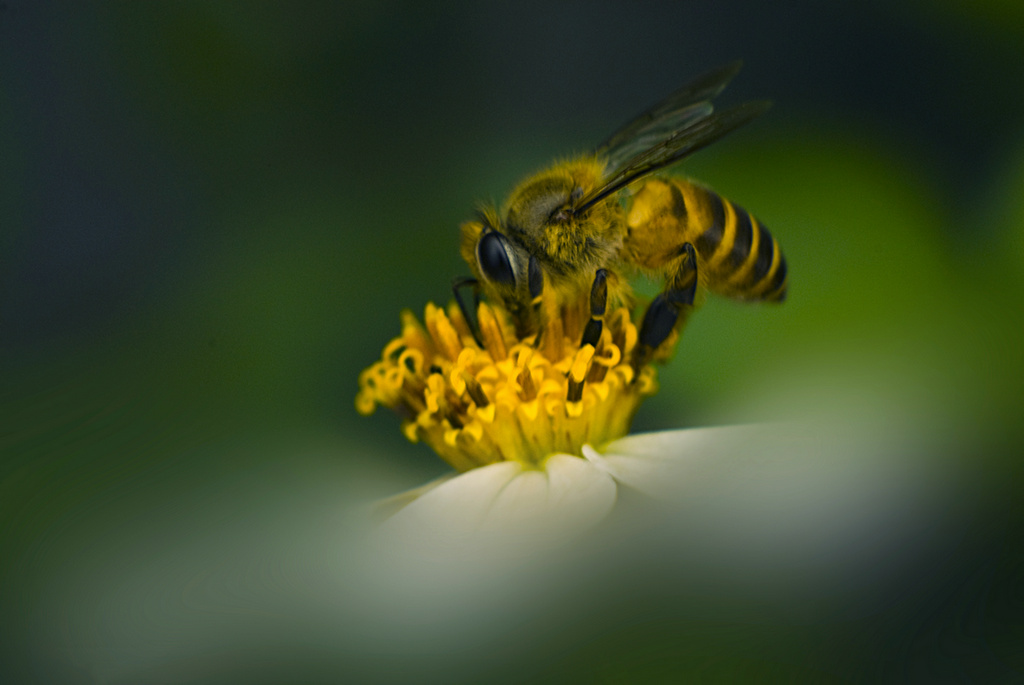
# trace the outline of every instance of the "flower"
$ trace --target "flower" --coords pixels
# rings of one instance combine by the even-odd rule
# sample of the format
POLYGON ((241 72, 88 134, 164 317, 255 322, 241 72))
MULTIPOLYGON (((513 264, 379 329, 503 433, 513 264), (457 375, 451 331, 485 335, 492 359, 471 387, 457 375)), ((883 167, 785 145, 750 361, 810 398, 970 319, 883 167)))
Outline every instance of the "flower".
POLYGON ((776 426, 746 425, 684 429, 631 435, 602 445, 600 451, 587 443, 581 447, 582 458, 567 454, 552 454, 534 467, 509 459, 443 478, 378 504, 379 512, 389 516, 384 523, 389 540, 415 554, 441 557, 457 552, 501 551, 514 556, 519 547, 506 548, 510 539, 529 544, 558 542, 601 521, 615 505, 619 487, 627 487, 660 501, 671 502, 714 479, 715 470, 750 452, 755 445, 763 451, 766 445, 792 445, 792 439, 776 426))
POLYGON ((482 303, 478 306, 479 344, 459 308, 453 305, 446 311, 428 303, 422 326, 410 311, 403 312, 403 333, 384 348, 381 360, 362 372, 356 406, 362 414, 371 414, 379 404, 395 410, 403 419, 402 430, 411 441, 424 441, 460 473, 499 462, 516 462, 535 469, 554 453, 565 453, 582 457, 583 444, 603 444, 626 434, 640 402, 657 391, 655 367, 648 363, 635 370, 633 357, 637 347, 637 329, 625 307, 613 308, 606 316, 597 345, 579 345, 586 319, 582 307, 563 307, 559 317, 552 317, 543 332, 519 340, 508 316, 501 308, 482 303))
POLYGON ((361 373, 356 405, 361 414, 371 414, 379 404, 399 413, 403 431, 410 440, 426 442, 461 475, 443 479, 385 502, 384 512, 415 504, 405 517, 436 517, 448 500, 460 503, 445 526, 479 525, 474 508, 498 522, 505 506, 518 513, 509 520, 544 519, 572 527, 601 518, 615 501, 615 468, 595 450, 624 437, 642 400, 658 391, 654 362, 666 359, 678 337, 675 333, 650 355, 638 349, 638 331, 627 306, 612 307, 601 319, 601 331, 596 344, 580 344, 590 317, 587 300, 562 305, 548 315, 542 332, 521 336, 509 314, 500 306, 480 302, 473 324, 454 302, 446 310, 428 303, 422 324, 409 310, 402 313, 402 333, 385 347, 380 360, 361 373))

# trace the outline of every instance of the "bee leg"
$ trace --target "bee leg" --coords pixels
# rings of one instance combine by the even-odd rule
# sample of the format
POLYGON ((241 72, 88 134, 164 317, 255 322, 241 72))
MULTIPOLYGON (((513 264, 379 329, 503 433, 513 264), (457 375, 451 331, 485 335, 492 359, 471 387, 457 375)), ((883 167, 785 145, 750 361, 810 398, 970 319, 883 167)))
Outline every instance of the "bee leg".
MULTIPOLYGON (((600 339, 603 327, 603 317, 606 311, 608 290, 607 281, 607 270, 598 268, 593 283, 590 298, 590 308, 591 316, 585 327, 581 340, 580 347, 590 345, 596 347, 600 339)), ((571 374, 568 381, 567 401, 573 402, 581 400, 585 379, 575 380, 571 374)))
POLYGON ((543 272, 537 259, 531 254, 528 266, 528 286, 530 298, 530 314, 532 318, 531 327, 537 329, 537 334, 535 342, 535 346, 539 346, 544 328, 544 322, 541 314, 543 285, 544 281, 543 276, 543 272))
POLYGON ((603 327, 602 321, 606 310, 608 289, 607 282, 607 271, 603 269, 598 269, 595 275, 590 296, 590 308, 591 316, 584 330, 580 345, 582 347, 588 344, 596 346, 599 340, 603 327))
POLYGON ((698 283, 696 252, 690 243, 686 243, 683 247, 685 258, 667 288, 652 301, 645 314, 639 334, 638 344, 635 348, 632 365, 638 376, 640 369, 650 361, 656 350, 669 336, 676 327, 683 322, 692 309, 698 283))
POLYGON ((475 341, 480 348, 484 348, 481 337, 479 324, 475 314, 478 309, 480 302, 480 288, 478 279, 470 277, 458 277, 453 280, 452 287, 453 293, 459 308, 469 327, 475 341), (461 289, 468 286, 473 288, 473 308, 470 310, 463 299, 461 293, 461 289))

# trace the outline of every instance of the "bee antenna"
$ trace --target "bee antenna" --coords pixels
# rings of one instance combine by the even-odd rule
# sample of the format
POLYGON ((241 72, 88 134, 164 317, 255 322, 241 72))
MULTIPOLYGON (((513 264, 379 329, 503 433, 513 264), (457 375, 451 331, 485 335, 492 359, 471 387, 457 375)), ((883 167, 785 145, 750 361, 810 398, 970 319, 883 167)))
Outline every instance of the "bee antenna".
POLYGON ((583 213, 589 208, 589 204, 577 206, 576 204, 584 197, 584 192, 582 187, 577 186, 572 192, 570 196, 570 204, 562 210, 567 212, 569 216, 575 217, 583 213))
POLYGON ((477 221, 482 224, 485 230, 499 230, 501 222, 492 206, 485 205, 479 207, 475 213, 477 221))

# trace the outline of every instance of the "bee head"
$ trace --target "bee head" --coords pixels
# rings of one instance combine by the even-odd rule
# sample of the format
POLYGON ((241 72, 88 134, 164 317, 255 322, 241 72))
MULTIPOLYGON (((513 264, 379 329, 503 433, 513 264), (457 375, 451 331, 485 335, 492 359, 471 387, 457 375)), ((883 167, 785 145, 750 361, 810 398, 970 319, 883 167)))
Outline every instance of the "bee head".
POLYGON ((560 165, 528 179, 515 189, 500 212, 492 207, 483 207, 476 220, 462 226, 461 252, 488 296, 500 300, 515 317, 528 319, 544 288, 549 286, 559 298, 573 298, 579 292, 590 288, 595 270, 608 264, 619 239, 613 234, 619 226, 608 217, 605 202, 579 212, 579 206, 588 189, 596 182, 603 167, 593 160, 579 160, 560 165))
POLYGON ((478 274, 493 293, 497 294, 512 311, 521 309, 540 295, 543 285, 543 275, 538 260, 513 239, 494 228, 485 225, 476 243, 474 253, 478 274))

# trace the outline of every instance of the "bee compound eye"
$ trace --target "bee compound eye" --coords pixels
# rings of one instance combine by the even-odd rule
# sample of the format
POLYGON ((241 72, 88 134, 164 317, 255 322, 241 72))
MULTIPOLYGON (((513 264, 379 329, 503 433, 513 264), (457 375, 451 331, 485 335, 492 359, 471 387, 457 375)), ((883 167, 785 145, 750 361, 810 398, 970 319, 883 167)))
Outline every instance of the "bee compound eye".
POLYGON ((495 232, 488 232, 480 238, 477 248, 477 257, 481 270, 486 278, 493 282, 505 284, 514 284, 515 278, 506 243, 503 237, 495 232))

